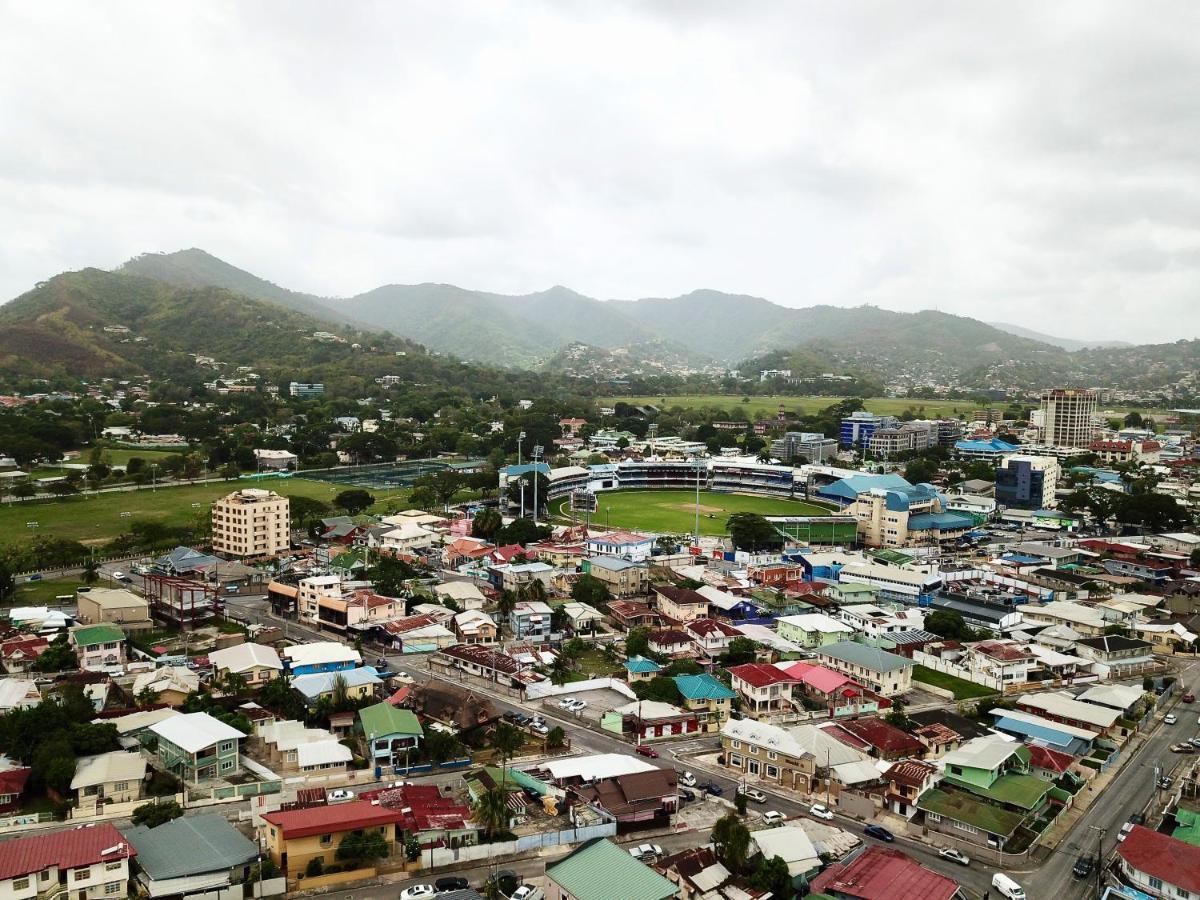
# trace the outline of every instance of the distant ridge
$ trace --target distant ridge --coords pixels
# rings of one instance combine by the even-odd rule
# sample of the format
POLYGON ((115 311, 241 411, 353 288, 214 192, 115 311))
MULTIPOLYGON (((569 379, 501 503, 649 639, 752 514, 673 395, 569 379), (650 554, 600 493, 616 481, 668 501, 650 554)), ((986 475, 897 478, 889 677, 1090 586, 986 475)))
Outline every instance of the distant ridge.
POLYGON ((1124 348, 1136 346, 1132 343, 1121 341, 1086 341, 1053 336, 1030 329, 1008 323, 996 322, 989 322, 993 327, 1017 336, 1023 337, 1060 347, 1065 350, 1074 351, 1092 348, 1124 348))

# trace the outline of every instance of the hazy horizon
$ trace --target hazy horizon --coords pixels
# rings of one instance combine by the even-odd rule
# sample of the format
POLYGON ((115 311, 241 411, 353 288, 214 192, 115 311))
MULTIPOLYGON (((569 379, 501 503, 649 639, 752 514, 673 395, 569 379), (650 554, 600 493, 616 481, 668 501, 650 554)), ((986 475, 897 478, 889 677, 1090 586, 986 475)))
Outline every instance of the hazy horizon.
POLYGON ((1151 18, 1117 2, 936 4, 604 4, 531 2, 517 6, 349 4, 308 3, 7 4, 0 30, 0 110, 11 136, 0 149, 0 199, 6 211, 0 245, 0 296, 5 302, 62 270, 111 267, 141 253, 196 247, 288 289, 324 296, 349 296, 386 284, 443 283, 515 296, 559 285, 605 301, 679 296, 701 288, 755 296, 789 307, 871 305, 904 312, 934 309, 1080 341, 1168 342, 1200 333, 1194 298, 1200 277, 1200 227, 1191 88, 1200 75, 1200 7, 1168 1, 1151 18))

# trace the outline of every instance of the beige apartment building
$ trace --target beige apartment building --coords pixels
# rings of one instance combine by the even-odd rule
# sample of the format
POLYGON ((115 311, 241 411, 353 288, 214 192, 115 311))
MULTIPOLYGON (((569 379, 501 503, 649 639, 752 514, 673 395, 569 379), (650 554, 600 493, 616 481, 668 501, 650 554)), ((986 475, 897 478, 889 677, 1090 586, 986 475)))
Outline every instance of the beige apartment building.
POLYGON ((213 504, 211 517, 212 529, 212 545, 215 552, 239 558, 273 556, 288 549, 290 541, 290 504, 288 498, 269 490, 257 489, 244 489, 227 495, 213 504))
POLYGON ((1098 405, 1097 394, 1088 390, 1057 389, 1044 392, 1041 397, 1041 408, 1043 423, 1043 442, 1053 447, 1086 448, 1090 446, 1095 435, 1095 416, 1098 405))

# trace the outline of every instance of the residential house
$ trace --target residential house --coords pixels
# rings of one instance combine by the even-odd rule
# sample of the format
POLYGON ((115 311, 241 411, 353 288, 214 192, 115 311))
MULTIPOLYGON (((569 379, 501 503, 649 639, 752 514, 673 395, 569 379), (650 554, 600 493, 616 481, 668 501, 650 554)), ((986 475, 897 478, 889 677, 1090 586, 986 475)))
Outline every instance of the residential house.
POLYGON ((380 536, 379 540, 382 548, 397 554, 408 554, 431 547, 442 539, 440 535, 414 522, 405 522, 380 536))
POLYGON ((489 580, 495 589, 516 592, 536 582, 540 582, 545 589, 549 589, 557 570, 549 564, 539 561, 490 566, 488 570, 489 580))
POLYGON ((838 900, 957 900, 963 896, 958 883, 951 878, 925 866, 898 849, 873 845, 845 863, 833 863, 812 880, 810 887, 813 894, 838 900))
POLYGON ((874 782, 879 780, 879 773, 866 755, 814 725, 808 724, 786 728, 750 719, 725 721, 721 730, 721 742, 726 767, 738 773, 805 794, 827 794, 835 798, 844 786, 861 781, 864 777, 874 782))
POLYGON ((416 614, 383 623, 378 627, 378 639, 386 646, 404 653, 422 653, 429 652, 454 644, 456 640, 455 633, 451 629, 454 614, 449 610, 442 607, 435 607, 441 612, 437 615, 422 610, 429 605, 421 604, 413 610, 416 614), (444 622, 440 620, 444 613, 444 622), (418 607, 423 611, 417 612, 418 607))
POLYGON ((304 675, 317 673, 341 671, 354 668, 361 664, 361 654, 352 647, 333 641, 323 641, 295 645, 285 648, 283 654, 287 671, 292 675, 304 675))
POLYGON ((421 785, 408 782, 396 788, 386 789, 379 793, 378 801, 381 806, 400 810, 403 816, 397 826, 406 843, 411 840, 424 849, 433 847, 454 848, 479 844, 481 827, 472 820, 472 810, 453 798, 443 796, 437 784, 421 785))
POLYGON ((611 530, 589 536, 585 543, 589 555, 593 557, 610 556, 638 562, 648 559, 652 554, 654 539, 649 536, 621 530, 611 530))
POLYGON ((1096 704, 1076 700, 1072 694, 1064 691, 1021 694, 1017 701, 1017 708, 1051 720, 1093 732, 1100 735, 1107 735, 1122 715, 1121 711, 1096 704))
POLYGON ((691 638, 695 646, 710 658, 715 658, 725 652, 735 638, 743 636, 740 630, 733 626, 717 619, 709 618, 700 618, 684 624, 684 630, 691 638))
MULTIPOLYGON (((343 592, 342 588, 343 578, 341 574, 326 574, 306 577, 299 580, 296 586, 296 608, 299 620, 317 626, 320 621, 320 602, 323 597, 341 598, 343 592)), ((269 591, 277 585, 273 581, 268 587, 269 591)))
POLYGON ((653 589, 658 611, 663 615, 679 623, 686 623, 708 616, 709 600, 694 590, 669 586, 660 586, 653 589))
POLYGON ((1076 756, 1088 755, 1098 735, 1095 731, 1077 727, 1017 709, 1006 709, 998 706, 990 712, 995 720, 994 727, 996 731, 1030 743, 1039 743, 1047 747, 1076 756))
POLYGON ((21 801, 21 797, 32 772, 32 768, 9 765, 0 769, 0 812, 5 814, 13 812, 19 808, 21 801))
POLYGON ((45 637, 29 635, 23 635, 0 641, 0 660, 3 664, 5 673, 18 674, 29 671, 37 660, 49 647, 49 642, 45 637))
POLYGON ((759 718, 769 718, 770 716, 793 711, 793 689, 797 679, 780 668, 773 665, 761 663, 747 663, 730 668, 731 688, 740 697, 742 710, 745 714, 759 718))
POLYGON ((143 783, 147 768, 146 758, 139 753, 120 750, 97 755, 81 757, 77 760, 75 774, 69 787, 76 793, 76 816, 92 816, 102 814, 107 804, 120 804, 139 800, 143 794, 143 783))
POLYGON ((158 738, 156 754, 163 768, 177 775, 187 783, 198 783, 203 780, 225 778, 238 774, 241 770, 239 741, 245 737, 243 733, 203 712, 176 715, 151 725, 148 730, 158 738))
POLYGON ((423 729, 415 714, 411 710, 397 708, 385 702, 360 709, 358 714, 374 765, 407 766, 409 754, 418 748, 424 734, 423 729))
POLYGON ((498 650, 478 645, 456 644, 440 650, 429 658, 430 666, 443 669, 451 680, 462 681, 462 675, 478 678, 508 687, 516 687, 520 682, 520 678, 531 666, 519 662, 509 655, 498 650), (462 673, 456 677, 452 672, 462 673))
POLYGON ((451 601, 463 611, 481 610, 487 605, 487 598, 475 583, 467 581, 449 581, 434 586, 434 595, 440 603, 451 601))
POLYGON ((621 831, 639 828, 661 828, 670 826, 671 818, 678 810, 679 800, 676 771, 669 768, 652 768, 647 771, 600 779, 576 786, 571 790, 582 802, 592 804, 605 811, 616 820, 621 831))
POLYGON ((660 613, 644 603, 626 600, 614 600, 609 603, 609 615, 617 626, 627 631, 639 627, 655 628, 663 625, 664 619, 660 613))
POLYGON ((922 629, 924 624, 924 611, 914 608, 908 608, 893 612, 871 603, 860 603, 843 606, 837 611, 837 617, 855 631, 865 635, 870 638, 878 638, 894 632, 902 632, 922 629))
POLYGON ((625 661, 626 679, 631 684, 636 681, 647 681, 653 679, 663 668, 660 664, 651 659, 639 656, 632 656, 625 661))
POLYGON ((198 674, 184 666, 166 666, 140 673, 134 679, 131 690, 136 699, 146 692, 155 697, 157 702, 175 708, 182 706, 189 696, 199 690, 200 678, 198 674))
MULTIPOLYGON (((733 881, 733 876, 718 859, 711 847, 694 847, 677 852, 655 862, 655 869, 679 887, 679 900, 699 900, 703 898, 721 899, 730 896, 721 889, 733 881)), ((742 890, 741 886, 730 884, 733 890, 742 890)), ((750 894, 746 892, 745 897, 750 898, 750 894)))
POLYGON ((1163 900, 1185 900, 1200 896, 1200 847, 1137 824, 1117 846, 1118 869, 1127 881, 1143 894, 1163 900))
POLYGON ((353 759, 352 750, 335 738, 322 741, 316 741, 300 745, 296 749, 296 766, 302 776, 317 775, 325 776, 345 773, 350 769, 353 759))
POLYGON ((879 697, 845 675, 832 669, 802 661, 777 662, 775 666, 797 681, 793 689, 793 700, 798 700, 808 709, 824 709, 829 716, 838 718, 876 712, 879 708, 879 697))
POLYGON ((675 676, 674 681, 683 699, 683 708, 695 712, 702 731, 717 731, 728 717, 732 707, 732 701, 737 695, 732 689, 710 674, 675 676))
POLYGON ((209 813, 181 817, 152 828, 143 825, 126 828, 123 835, 137 853, 138 870, 136 881, 139 892, 151 898, 184 896, 200 890, 226 893, 232 885, 246 883, 252 876, 251 867, 259 857, 259 848, 232 825, 222 814, 209 813))
MULTIPOLYGON (((775 827, 766 827, 750 833, 751 855, 760 855, 765 860, 779 857, 786 864, 793 886, 805 885, 822 867, 821 856, 803 821, 787 821, 775 827)), ((835 831, 857 844, 859 840, 831 826, 820 826, 821 830, 835 831)), ((821 843, 823 850, 831 856, 838 856, 842 853, 831 852, 828 844, 821 843)), ((738 894, 729 894, 730 900, 738 899, 738 894)))
POLYGON ((817 651, 821 663, 852 678, 881 696, 892 697, 911 691, 913 661, 878 648, 847 641, 821 646, 817 651))
POLYGON ((347 698, 356 702, 372 697, 381 687, 383 682, 374 668, 370 667, 357 668, 333 672, 323 672, 296 676, 291 679, 291 686, 303 696, 310 707, 315 706, 323 697, 332 700, 340 689, 344 689, 347 698))
POLYGON ((603 614, 588 604, 576 601, 569 601, 561 607, 562 611, 567 617, 572 631, 577 634, 594 633, 599 629, 604 617, 603 614))
POLYGON ((459 642, 465 644, 494 644, 498 638, 498 626, 491 616, 477 609, 472 609, 458 613, 453 617, 454 632, 459 642))
POLYGON ((647 645, 650 652, 672 659, 696 658, 700 655, 700 651, 689 633, 678 628, 666 628, 650 632, 647 639, 647 645))
POLYGON ((5 714, 15 709, 31 708, 41 704, 42 697, 35 681, 9 677, 0 680, 0 715, 5 714))
POLYGON ((865 751, 872 756, 885 760, 897 760, 920 756, 924 751, 924 746, 917 738, 874 716, 863 717, 841 721, 835 728, 827 729, 836 736, 836 729, 841 729, 855 736, 868 746, 865 751))
POLYGON ((615 557, 597 556, 582 562, 582 570, 603 582, 613 597, 624 597, 642 594, 645 591, 648 579, 648 571, 645 564, 615 557))
POLYGON ((108 624, 89 625, 70 628, 68 640, 75 649, 80 668, 85 670, 102 671, 123 669, 126 662, 125 634, 119 626, 108 624))
POLYGON ((102 822, 86 828, 81 827, 25 837, 17 837, 0 843, 0 896, 20 900, 61 895, 76 900, 92 900, 97 897, 128 897, 129 861, 138 854, 110 823, 102 822))
POLYGON ((909 819, 916 813, 916 800, 925 792, 935 786, 939 779, 939 774, 936 767, 928 763, 913 759, 895 761, 882 775, 887 785, 885 801, 891 812, 909 819))
POLYGON ((121 625, 127 631, 145 630, 153 627, 147 599, 122 588, 84 587, 77 590, 76 594, 77 608, 80 622, 88 625, 105 623, 121 625))
POLYGON ((796 615, 782 616, 776 619, 776 628, 780 636, 807 648, 815 648, 851 638, 855 631, 851 625, 823 613, 809 613, 796 615))
POLYGON ((601 728, 618 734, 631 733, 636 742, 643 743, 658 739, 693 733, 699 731, 699 721, 696 714, 668 703, 647 700, 636 701, 614 708, 601 716, 601 728))
POLYGON ((219 681, 228 674, 240 675, 251 687, 261 686, 271 679, 282 676, 283 665, 276 650, 272 647, 255 643, 243 643, 209 652, 209 659, 214 671, 214 679, 219 681))
POLYGON ((403 833, 400 826, 405 819, 404 811, 366 800, 355 800, 348 802, 263 813, 259 831, 260 842, 269 857, 287 876, 290 885, 294 885, 313 859, 320 859, 324 866, 335 863, 338 846, 348 837, 376 833, 383 837, 390 857, 403 847, 403 833))
POLYGON ((1079 656, 1093 661, 1096 673, 1102 678, 1115 680, 1129 677, 1157 668, 1152 646, 1148 641, 1116 635, 1104 635, 1096 637, 1082 638, 1075 643, 1074 650, 1079 656))
POLYGON ((626 850, 603 838, 598 838, 587 842, 559 860, 546 866, 546 900, 612 900, 614 886, 619 886, 620 900, 667 900, 677 897, 678 890, 675 884, 648 866, 633 858, 626 850))
POLYGON ((340 595, 323 595, 318 598, 318 623, 320 628, 343 634, 363 631, 374 625, 386 622, 404 614, 406 602, 402 599, 380 595, 370 590, 357 590, 340 595))
POLYGON ((517 601, 509 615, 508 627, 513 637, 535 643, 545 643, 549 641, 552 629, 551 622, 553 611, 549 605, 541 601, 517 601))
MULTIPOLYGON (((301 770, 300 749, 315 746, 318 757, 328 755, 321 745, 338 744, 338 740, 330 730, 308 727, 302 722, 294 720, 277 720, 263 723, 255 727, 256 741, 261 742, 261 757, 272 770, 286 774, 296 773, 301 770)), ((312 757, 310 753, 307 760, 311 763, 312 757)))
POLYGON ((1021 613, 1025 621, 1045 625, 1066 625, 1088 638, 1102 636, 1108 624, 1102 612, 1093 607, 1071 602, 1055 600, 1044 604, 1027 604, 1022 607, 1021 613))

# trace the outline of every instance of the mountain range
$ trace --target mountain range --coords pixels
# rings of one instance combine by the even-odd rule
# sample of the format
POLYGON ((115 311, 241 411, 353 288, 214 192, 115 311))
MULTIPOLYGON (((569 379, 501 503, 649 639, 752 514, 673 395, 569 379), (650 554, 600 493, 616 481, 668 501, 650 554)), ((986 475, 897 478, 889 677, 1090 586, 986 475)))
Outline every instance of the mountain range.
POLYGON ((1196 378, 1200 340, 1160 345, 1072 348, 1081 344, 1021 328, 933 311, 902 313, 871 306, 790 308, 756 297, 701 289, 679 297, 618 301, 595 300, 562 286, 515 297, 442 284, 387 285, 343 299, 291 291, 197 249, 139 255, 112 272, 91 269, 58 275, 0 309, 0 362, 9 372, 58 368, 87 375, 147 366, 146 348, 102 328, 125 325, 176 353, 201 353, 245 365, 303 364, 322 355, 293 336, 331 329, 356 341, 435 352, 480 364, 590 378, 722 371, 733 367, 755 376, 760 369, 790 369, 796 379, 851 378, 874 382, 1020 389, 1067 383, 1155 389, 1196 378), (278 332, 292 339, 265 340, 278 332))

